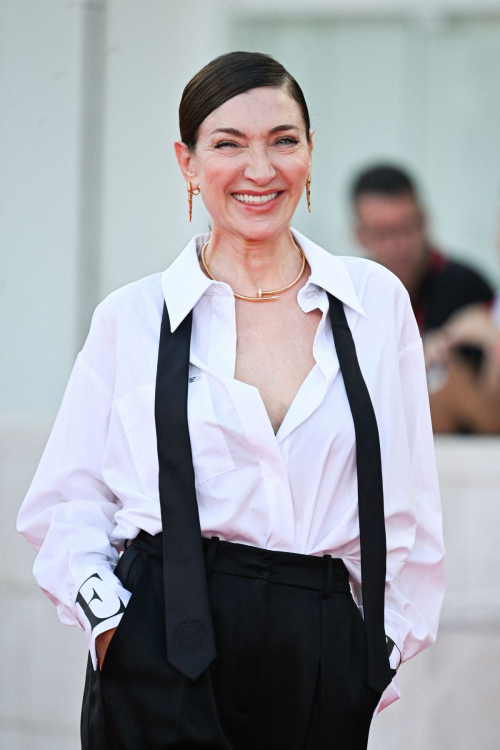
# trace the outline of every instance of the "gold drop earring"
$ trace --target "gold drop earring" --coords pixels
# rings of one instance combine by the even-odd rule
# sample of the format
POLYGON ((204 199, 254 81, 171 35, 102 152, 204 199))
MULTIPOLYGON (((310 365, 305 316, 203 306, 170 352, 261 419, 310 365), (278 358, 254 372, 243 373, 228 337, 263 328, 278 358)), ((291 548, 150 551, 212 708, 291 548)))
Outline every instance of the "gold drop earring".
POLYGON ((189 222, 193 221, 192 220, 192 211, 193 195, 199 195, 201 191, 199 187, 194 189, 189 181, 187 187, 188 194, 189 216, 189 222))
POLYGON ((311 200, 310 191, 311 179, 310 172, 309 174, 306 181, 306 192, 307 204, 309 213, 311 213, 311 200))

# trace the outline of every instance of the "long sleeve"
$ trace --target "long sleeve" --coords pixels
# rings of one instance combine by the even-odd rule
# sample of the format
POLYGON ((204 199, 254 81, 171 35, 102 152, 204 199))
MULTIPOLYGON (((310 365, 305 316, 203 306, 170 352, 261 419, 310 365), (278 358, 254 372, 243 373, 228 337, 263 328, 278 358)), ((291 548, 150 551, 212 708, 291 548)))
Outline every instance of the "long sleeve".
MULTIPOLYGON (((411 478, 414 519, 411 529, 413 544, 405 563, 397 573, 397 566, 387 566, 390 573, 386 587, 385 608, 386 633, 395 643, 401 652, 401 662, 406 661, 433 643, 436 638, 440 614, 444 596, 445 580, 444 549, 440 499, 422 344, 411 310, 407 309, 406 340, 416 334, 417 338, 400 350, 398 360, 406 433, 403 439, 407 441, 411 464, 411 478)), ((378 711, 388 705, 399 697, 399 689, 396 677, 383 695, 378 711)))
POLYGON ((103 480, 102 466, 106 448, 113 393, 114 366, 113 331, 102 308, 97 308, 85 347, 77 358, 58 414, 47 445, 32 483, 18 516, 18 529, 38 553, 33 568, 34 576, 44 592, 56 605, 61 622, 84 628, 93 662, 96 667, 95 640, 98 634, 117 625, 130 597, 113 573, 119 552, 110 544, 115 512, 119 509, 116 499, 103 480))

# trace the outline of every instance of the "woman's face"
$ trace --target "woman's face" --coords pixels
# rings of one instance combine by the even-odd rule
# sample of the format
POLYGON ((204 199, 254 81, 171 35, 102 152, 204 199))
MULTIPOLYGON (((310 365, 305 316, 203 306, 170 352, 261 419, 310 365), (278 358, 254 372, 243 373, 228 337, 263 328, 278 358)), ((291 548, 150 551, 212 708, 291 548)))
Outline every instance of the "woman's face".
POLYGON ((183 143, 176 144, 176 153, 185 177, 195 187, 200 187, 203 200, 212 219, 214 231, 221 231, 239 235, 246 239, 260 241, 274 237, 288 226, 303 191, 311 166, 312 145, 307 141, 304 121, 298 104, 284 91, 276 88, 260 87, 233 97, 208 116, 200 126, 196 148, 192 154, 183 143))

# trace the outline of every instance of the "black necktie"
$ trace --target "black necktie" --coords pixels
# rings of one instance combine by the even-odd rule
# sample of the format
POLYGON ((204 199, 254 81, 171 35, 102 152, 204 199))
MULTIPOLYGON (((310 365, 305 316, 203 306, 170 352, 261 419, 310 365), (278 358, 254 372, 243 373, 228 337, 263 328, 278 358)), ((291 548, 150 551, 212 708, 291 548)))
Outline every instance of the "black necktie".
POLYGON ((351 410, 355 429, 358 490, 358 504, 360 535, 363 608, 368 650, 368 685, 381 694, 392 679, 385 637, 384 613, 386 567, 386 541, 380 444, 377 422, 370 396, 360 369, 352 334, 349 328, 342 302, 329 294, 330 315, 334 340, 344 384, 351 410))
POLYGON ((208 598, 203 551, 187 416, 187 398, 192 312, 185 318, 175 332, 171 333, 168 312, 164 305, 161 327, 156 385, 155 412, 159 464, 159 488, 162 524, 164 589, 167 650, 168 662, 193 681, 206 669, 216 656, 215 643, 208 598))

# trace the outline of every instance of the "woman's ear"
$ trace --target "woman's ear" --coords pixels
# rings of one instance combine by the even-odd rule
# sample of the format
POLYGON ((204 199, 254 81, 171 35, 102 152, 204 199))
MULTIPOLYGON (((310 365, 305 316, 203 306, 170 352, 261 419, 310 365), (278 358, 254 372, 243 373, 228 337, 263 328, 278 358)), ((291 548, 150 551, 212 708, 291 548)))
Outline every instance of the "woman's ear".
POLYGON ((309 154, 309 177, 310 177, 312 170, 312 154, 314 147, 314 142, 313 137, 315 132, 312 128, 309 132, 308 150, 309 154))
POLYGON ((316 130, 312 129, 309 132, 309 149, 310 153, 312 153, 314 146, 314 142, 313 138, 316 130))
POLYGON ((191 182, 194 188, 198 187, 196 180, 198 176, 194 167, 193 158, 194 154, 189 149, 185 143, 181 141, 175 141, 174 147, 177 160, 186 182, 191 182))

